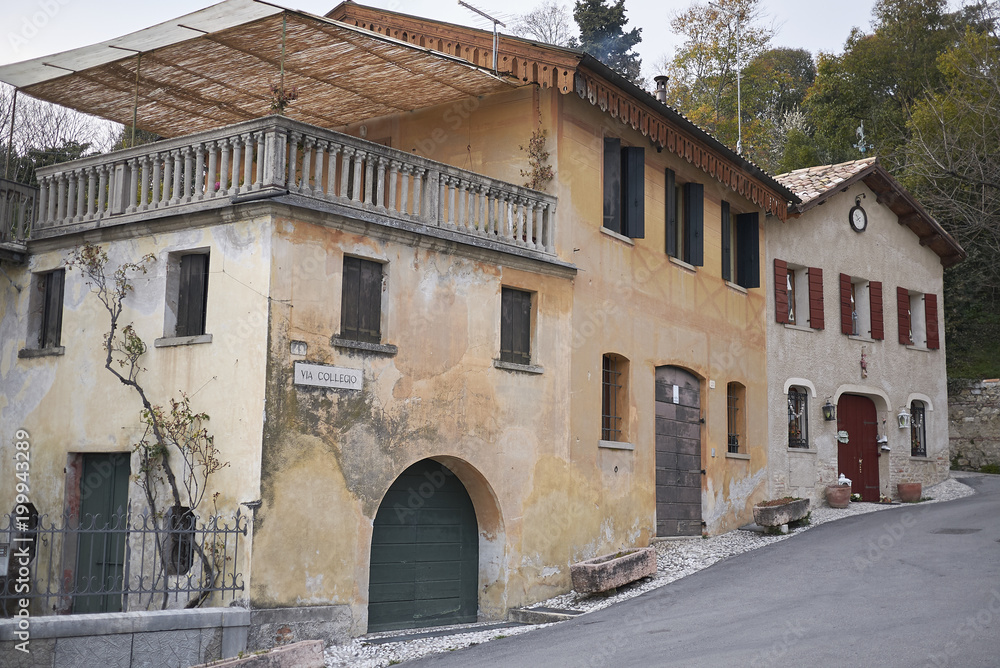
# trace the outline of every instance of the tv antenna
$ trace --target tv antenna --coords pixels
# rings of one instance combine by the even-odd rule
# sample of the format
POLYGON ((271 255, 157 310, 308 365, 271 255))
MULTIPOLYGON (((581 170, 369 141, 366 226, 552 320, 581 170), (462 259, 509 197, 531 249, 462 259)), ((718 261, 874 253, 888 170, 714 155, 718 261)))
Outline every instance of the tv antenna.
POLYGON ((494 74, 498 74, 498 38, 497 25, 506 27, 505 23, 489 15, 477 8, 461 0, 458 0, 458 4, 480 15, 493 23, 493 68, 494 74))

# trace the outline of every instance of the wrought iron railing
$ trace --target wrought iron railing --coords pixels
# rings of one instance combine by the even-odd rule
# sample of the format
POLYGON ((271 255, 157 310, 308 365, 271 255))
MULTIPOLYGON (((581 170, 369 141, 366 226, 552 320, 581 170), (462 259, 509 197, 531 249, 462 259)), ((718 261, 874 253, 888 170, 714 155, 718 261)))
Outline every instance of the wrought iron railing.
POLYGON ((6 542, 9 561, 6 577, 0 577, 0 616, 10 616, 21 605, 20 599, 30 600, 34 614, 53 614, 147 610, 190 607, 204 602, 218 606, 241 595, 245 587, 240 569, 240 542, 247 532, 247 517, 238 511, 231 518, 211 517, 203 522, 185 509, 178 518, 158 517, 147 513, 132 515, 129 510, 109 517, 86 515, 79 523, 63 517, 59 525, 43 514, 26 523, 23 517, 5 515, 6 532, 0 531, 0 555, 6 542))

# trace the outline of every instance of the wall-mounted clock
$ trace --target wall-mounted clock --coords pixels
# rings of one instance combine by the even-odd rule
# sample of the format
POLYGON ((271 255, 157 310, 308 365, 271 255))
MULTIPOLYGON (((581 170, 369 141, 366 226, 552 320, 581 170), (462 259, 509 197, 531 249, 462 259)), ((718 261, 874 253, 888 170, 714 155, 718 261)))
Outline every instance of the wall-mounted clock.
POLYGON ((868 222, 867 215, 865 211, 858 200, 853 208, 851 208, 849 212, 849 222, 851 227, 854 231, 859 233, 864 231, 866 229, 868 222))

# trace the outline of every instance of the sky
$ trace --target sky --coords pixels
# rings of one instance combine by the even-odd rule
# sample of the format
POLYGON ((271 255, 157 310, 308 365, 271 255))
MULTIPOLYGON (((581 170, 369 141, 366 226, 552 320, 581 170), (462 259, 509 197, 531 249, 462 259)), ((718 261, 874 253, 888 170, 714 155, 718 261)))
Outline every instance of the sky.
MULTIPOLYGON (((163 22, 214 4, 213 0, 176 0, 151 2, 147 0, 1 0, 0 12, 0 65, 26 60, 96 43, 163 22)), ((763 0, 764 12, 777 30, 773 45, 807 49, 815 55, 818 51, 840 53, 852 27, 870 30, 872 0, 763 0)), ((690 7, 692 0, 626 0, 625 6, 631 27, 642 27, 643 41, 637 49, 642 59, 644 72, 651 73, 651 66, 683 42, 683 37, 671 33, 669 23, 671 16, 690 7)), ((360 0, 361 4, 482 28, 490 28, 489 22, 457 4, 456 0, 360 0)), ((506 23, 541 4, 541 0, 466 0, 471 4, 506 23)), ((275 4, 322 15, 337 5, 340 0, 274 0, 275 4)), ((573 0, 562 0, 563 4, 571 9, 573 0)))

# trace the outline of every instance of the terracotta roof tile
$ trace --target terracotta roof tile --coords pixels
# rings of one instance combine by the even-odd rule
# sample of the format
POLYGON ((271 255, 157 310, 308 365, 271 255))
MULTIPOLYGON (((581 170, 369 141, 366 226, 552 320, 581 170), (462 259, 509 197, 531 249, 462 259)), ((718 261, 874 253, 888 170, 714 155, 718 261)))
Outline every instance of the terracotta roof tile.
POLYGON ((868 158, 831 165, 816 166, 797 170, 776 176, 775 180, 800 197, 803 205, 825 193, 832 188, 845 181, 876 163, 877 157, 868 158))

